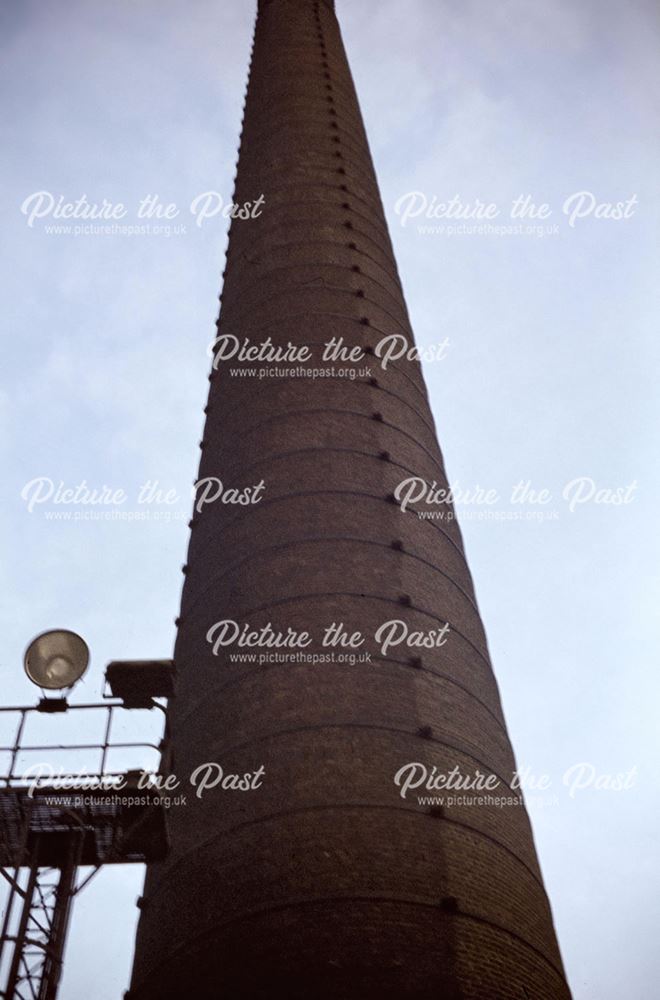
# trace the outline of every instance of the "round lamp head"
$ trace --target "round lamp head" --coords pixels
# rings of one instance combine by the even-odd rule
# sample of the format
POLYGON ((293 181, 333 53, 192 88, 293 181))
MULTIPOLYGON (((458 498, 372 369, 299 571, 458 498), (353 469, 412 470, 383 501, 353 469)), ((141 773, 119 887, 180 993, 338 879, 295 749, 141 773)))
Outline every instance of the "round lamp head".
POLYGON ((52 630, 37 636, 27 648, 24 659, 24 668, 29 679, 41 688, 52 690, 70 688, 84 673, 89 663, 89 650, 83 639, 74 632, 67 630, 52 630))

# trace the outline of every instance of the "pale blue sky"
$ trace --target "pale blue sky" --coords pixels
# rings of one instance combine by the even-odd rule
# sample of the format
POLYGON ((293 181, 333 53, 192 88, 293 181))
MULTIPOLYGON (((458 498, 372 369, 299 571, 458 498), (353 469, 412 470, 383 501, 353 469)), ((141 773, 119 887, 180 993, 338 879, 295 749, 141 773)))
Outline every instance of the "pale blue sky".
MULTIPOLYGON (((463 519, 463 531, 518 762, 552 776, 557 803, 530 804, 540 855, 575 1000, 642 1000, 660 979, 657 944, 657 612, 658 588, 657 475, 653 439, 657 416, 657 204, 658 14, 651 0, 460 0, 336 0, 414 327, 420 343, 451 340, 446 360, 425 367, 434 413, 451 480, 507 492, 522 478, 551 491, 557 520, 489 523, 463 519), (547 237, 421 234, 412 222, 402 229, 393 205, 411 190, 507 205, 521 193, 550 205, 560 232, 547 237), (585 791, 572 800, 560 783, 564 769, 586 760, 602 774, 639 769, 638 785, 624 793, 585 791), (637 482, 633 502, 623 507, 586 504, 571 514, 561 499, 563 485, 581 475, 614 489, 637 482), (565 197, 585 189, 605 203, 637 197, 636 212, 626 221, 586 218, 571 228, 561 210, 565 197)), ((135 205, 150 192, 186 211, 195 195, 213 188, 230 197, 253 16, 252 5, 231 0, 140 0, 33 2, 3 4, 0 48, 5 98, 1 251, 6 351, 2 395, 4 547, 3 701, 33 699, 19 667, 24 646, 35 633, 58 624, 78 630, 92 647, 92 668, 77 693, 88 700, 99 693, 103 667, 112 658, 164 656, 171 654, 198 446, 227 227, 218 219, 174 236, 66 236, 46 233, 46 219, 29 228, 19 206, 34 191, 135 205), (53 521, 21 500, 22 486, 38 477, 122 488, 133 497, 149 478, 180 493, 179 520, 126 523, 53 521)), ((61 999, 116 1000, 127 986, 140 873, 105 873, 77 904, 61 999)))

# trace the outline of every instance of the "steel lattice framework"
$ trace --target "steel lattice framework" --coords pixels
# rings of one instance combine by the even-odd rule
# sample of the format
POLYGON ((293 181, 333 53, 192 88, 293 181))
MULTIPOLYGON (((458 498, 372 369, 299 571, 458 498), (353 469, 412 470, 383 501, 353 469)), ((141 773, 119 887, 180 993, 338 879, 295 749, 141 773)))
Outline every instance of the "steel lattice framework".
MULTIPOLYGON (((122 702, 69 706, 62 700, 43 700, 38 706, 1 709, 3 713, 15 712, 19 718, 13 743, 0 749, 11 756, 9 767, 0 779, 0 872, 7 886, 0 935, 0 996, 6 1000, 55 1000, 61 976, 67 933, 74 899, 105 864, 144 863, 163 859, 168 847, 163 807, 156 792, 138 788, 137 773, 110 774, 105 767, 110 749, 148 749, 162 754, 167 745, 167 721, 164 738, 160 745, 111 741, 112 715, 127 708, 122 702), (98 771, 86 777, 91 788, 82 795, 79 791, 54 794, 53 787, 27 785, 18 770, 20 753, 47 750, 98 751, 98 771), (64 746, 27 745, 23 742, 26 720, 32 712, 85 711, 100 709, 107 713, 103 739, 98 742, 64 746), (121 777, 123 787, 112 790, 112 782, 121 777), (82 877, 81 868, 92 868, 82 877)), ((65 777, 60 783, 69 788, 74 781, 65 777)), ((146 707, 161 707, 155 701, 146 707)))

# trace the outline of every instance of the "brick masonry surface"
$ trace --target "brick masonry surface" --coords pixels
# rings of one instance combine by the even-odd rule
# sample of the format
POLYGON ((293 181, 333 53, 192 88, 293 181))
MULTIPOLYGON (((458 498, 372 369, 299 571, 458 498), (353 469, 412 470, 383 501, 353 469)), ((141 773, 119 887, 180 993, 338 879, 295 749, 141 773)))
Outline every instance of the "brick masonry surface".
MULTIPOLYGON (((130 1000, 274 998, 352 1000, 566 1000, 570 998, 525 808, 459 804, 435 810, 399 794, 392 777, 407 762, 496 776, 506 783, 515 766, 458 524, 423 520, 391 503, 396 484, 411 474, 448 485, 419 363, 401 360, 368 376, 351 378, 237 377, 226 360, 212 372, 198 477, 215 476, 236 487, 265 481, 263 500, 252 507, 211 503, 193 516, 176 650, 179 689, 173 706, 174 770, 183 777, 208 760, 241 774, 265 767, 262 787, 248 793, 213 790, 170 812, 171 856, 148 871, 137 941, 130 1000), (205 633, 223 618, 311 632, 316 653, 324 628, 336 620, 371 637, 382 622, 396 618, 421 631, 450 622, 448 642, 437 649, 392 649, 366 663, 235 662, 226 648, 215 657, 205 633)), ((333 335, 371 351, 379 339, 395 332, 414 342, 355 91, 332 3, 321 0, 261 0, 258 10, 234 198, 239 203, 266 196, 259 218, 232 221, 218 331, 257 343, 308 345, 318 354, 333 335)))

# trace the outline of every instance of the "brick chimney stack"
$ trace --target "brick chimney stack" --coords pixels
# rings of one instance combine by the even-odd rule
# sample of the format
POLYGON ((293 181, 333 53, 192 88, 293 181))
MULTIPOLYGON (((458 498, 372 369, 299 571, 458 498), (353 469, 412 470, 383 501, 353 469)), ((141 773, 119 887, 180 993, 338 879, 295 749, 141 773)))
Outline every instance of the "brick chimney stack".
POLYGON ((383 338, 396 334, 414 342, 360 111, 332 2, 325 0, 260 0, 258 8, 234 199, 239 205, 265 196, 257 217, 232 221, 218 330, 225 343, 308 347, 314 359, 303 367, 335 367, 335 377, 306 377, 293 362, 222 360, 212 373, 198 479, 222 480, 223 490, 261 486, 258 503, 205 502, 193 515, 175 655, 179 684, 173 709, 174 765, 188 803, 170 810, 171 856, 148 871, 137 940, 130 1000, 276 1000, 570 1000, 527 814, 522 806, 420 804, 416 793, 402 797, 393 777, 408 763, 500 778, 497 794, 507 794, 515 765, 457 521, 421 518, 392 501, 397 484, 411 476, 448 486, 420 364, 403 358, 383 368, 374 351, 383 338), (292 649, 220 647, 216 655, 206 635, 222 619, 261 629, 308 631, 313 640, 303 653, 329 657, 320 637, 333 622, 366 636, 372 662, 310 662, 292 649), (450 625, 444 644, 431 648, 391 647, 383 655, 372 637, 391 619, 424 633, 450 625), (198 798, 187 777, 206 762, 218 762, 227 773, 264 775, 251 791, 212 788, 198 798), (338 337, 366 352, 358 363, 321 361, 325 343, 338 337), (235 653, 257 653, 254 663, 235 653))

